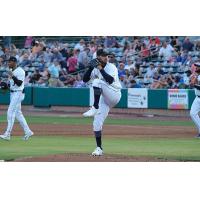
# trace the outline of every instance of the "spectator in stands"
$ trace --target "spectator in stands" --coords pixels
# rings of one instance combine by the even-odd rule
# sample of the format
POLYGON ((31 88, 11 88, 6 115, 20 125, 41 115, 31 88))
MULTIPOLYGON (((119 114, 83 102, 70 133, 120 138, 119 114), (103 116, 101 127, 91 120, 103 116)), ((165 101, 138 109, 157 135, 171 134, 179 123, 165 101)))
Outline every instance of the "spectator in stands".
POLYGON ((120 75, 119 79, 120 81, 120 85, 121 83, 122 88, 126 88, 126 84, 127 80, 126 79, 126 75, 120 75))
POLYGON ((152 38, 150 43, 148 47, 150 51, 150 54, 152 58, 157 58, 158 56, 158 50, 159 52, 158 45, 156 43, 155 38, 152 38))
POLYGON ((105 39, 104 44, 105 48, 110 48, 115 47, 116 41, 115 37, 111 36, 106 36, 105 39))
POLYGON ((51 87, 62 87, 64 86, 63 81, 62 83, 59 79, 59 73, 61 69, 58 60, 54 60, 52 64, 49 66, 48 70, 50 74, 49 85, 51 87))
POLYGON ((180 42, 177 36, 171 36, 170 39, 171 37, 171 42, 170 43, 172 47, 173 47, 175 51, 180 51, 181 46, 180 43, 180 42))
POLYGON ((47 65, 44 69, 44 71, 40 73, 41 75, 40 79, 37 81, 37 84, 41 86, 48 86, 48 83, 50 82, 48 82, 50 78, 50 74, 48 70, 48 69, 47 65))
POLYGON ((53 52, 52 58, 51 56, 51 61, 56 60, 60 62, 61 61, 64 59, 62 55, 59 51, 58 48, 54 48, 52 54, 53 52))
POLYGON ((76 44, 74 48, 75 50, 80 49, 78 50, 83 51, 85 47, 85 42, 82 38, 79 42, 79 43, 76 44))
POLYGON ((126 74, 124 67, 125 67, 124 63, 122 61, 119 65, 118 71, 118 75, 119 77, 123 75, 125 76, 126 74))
POLYGON ((81 51, 78 55, 78 66, 79 70, 81 70, 87 67, 90 59, 89 58, 90 49, 87 47, 85 47, 83 51, 81 51))
POLYGON ((25 41, 24 48, 30 48, 33 40, 33 37, 31 36, 27 36, 25 41))
POLYGON ((153 82, 153 78, 155 71, 156 71, 153 63, 150 63, 150 65, 147 69, 147 73, 146 71, 144 78, 145 82, 153 83, 151 82, 153 82))
POLYGON ((159 52, 159 56, 164 58, 165 61, 166 59, 166 61, 170 59, 174 50, 174 48, 169 44, 166 43, 168 42, 163 42, 163 44, 159 52))
POLYGON ((26 52, 22 57, 21 59, 20 66, 26 70, 27 69, 28 71, 29 67, 31 67, 32 62, 29 60, 29 56, 26 52))
POLYGON ((132 88, 142 88, 142 86, 133 79, 129 81, 131 82, 130 83, 129 87, 132 88))
POLYGON ((148 61, 148 59, 150 55, 150 51, 144 42, 141 47, 141 50, 140 55, 142 58, 143 59, 146 61, 148 61))
POLYGON ((108 55, 108 61, 109 63, 113 63, 116 67, 118 66, 118 62, 115 57, 115 54, 114 53, 110 53, 110 55, 108 55))
POLYGON ((3 44, 4 48, 8 48, 8 50, 11 46, 12 38, 11 36, 3 36, 3 44))
POLYGON ((156 69, 156 72, 160 75, 164 75, 165 74, 162 68, 162 64, 160 63, 159 63, 156 69))
POLYGON ((194 45, 190 40, 188 37, 186 37, 182 45, 182 50, 184 51, 185 50, 189 52, 189 51, 193 51, 194 45))
POLYGON ((78 68, 78 61, 76 56, 74 55, 76 54, 75 51, 72 50, 69 55, 69 57, 67 61, 67 67, 68 73, 72 73, 76 72, 76 71, 78 68))
POLYGON ((132 67, 134 70, 135 66, 132 59, 129 59, 127 62, 127 63, 124 68, 126 70, 130 71, 132 67))
POLYGON ((65 60, 67 60, 69 56, 68 47, 68 43, 66 43, 62 45, 60 49, 60 52, 65 60))
POLYGON ((42 76, 39 71, 39 69, 35 69, 34 73, 33 73, 31 77, 30 75, 30 81, 29 82, 33 84, 36 84, 37 82, 37 80, 38 82, 41 76, 42 76))
POLYGON ((85 83, 83 81, 81 76, 79 75, 81 74, 78 74, 75 76, 75 80, 73 84, 73 87, 78 88, 80 88, 85 87, 85 83))

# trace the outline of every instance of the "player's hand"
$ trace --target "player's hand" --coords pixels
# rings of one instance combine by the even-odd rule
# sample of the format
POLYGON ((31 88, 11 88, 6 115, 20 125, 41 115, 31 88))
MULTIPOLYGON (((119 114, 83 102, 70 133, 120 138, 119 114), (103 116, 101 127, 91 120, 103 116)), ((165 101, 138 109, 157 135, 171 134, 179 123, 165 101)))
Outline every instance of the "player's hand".
POLYGON ((103 68, 101 64, 100 64, 96 67, 100 70, 104 69, 103 68))

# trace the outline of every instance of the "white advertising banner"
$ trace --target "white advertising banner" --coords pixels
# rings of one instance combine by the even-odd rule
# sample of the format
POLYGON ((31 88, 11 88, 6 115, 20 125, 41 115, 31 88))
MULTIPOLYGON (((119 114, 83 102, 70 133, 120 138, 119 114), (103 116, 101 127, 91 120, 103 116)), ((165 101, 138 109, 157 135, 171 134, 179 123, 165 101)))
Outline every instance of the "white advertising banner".
POLYGON ((128 108, 147 108, 148 104, 148 92, 146 88, 129 88, 128 91, 128 108))
POLYGON ((168 92, 168 109, 188 109, 188 90, 184 89, 169 89, 168 92))

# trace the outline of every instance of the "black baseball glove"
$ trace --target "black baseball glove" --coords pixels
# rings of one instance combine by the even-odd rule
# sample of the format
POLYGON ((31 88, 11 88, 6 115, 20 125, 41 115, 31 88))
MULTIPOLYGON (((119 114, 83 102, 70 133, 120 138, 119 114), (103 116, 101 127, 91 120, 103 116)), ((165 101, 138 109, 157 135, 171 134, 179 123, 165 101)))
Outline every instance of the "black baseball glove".
POLYGON ((196 84, 195 83, 194 88, 195 88, 199 90, 200 90, 200 85, 196 84))
POLYGON ((0 88, 5 91, 6 90, 10 89, 9 88, 9 86, 6 82, 2 81, 1 83, 0 81, 0 88))
POLYGON ((96 58, 97 59, 92 59, 89 63, 89 67, 93 69, 93 68, 97 68, 97 67, 100 63, 100 61, 96 58))

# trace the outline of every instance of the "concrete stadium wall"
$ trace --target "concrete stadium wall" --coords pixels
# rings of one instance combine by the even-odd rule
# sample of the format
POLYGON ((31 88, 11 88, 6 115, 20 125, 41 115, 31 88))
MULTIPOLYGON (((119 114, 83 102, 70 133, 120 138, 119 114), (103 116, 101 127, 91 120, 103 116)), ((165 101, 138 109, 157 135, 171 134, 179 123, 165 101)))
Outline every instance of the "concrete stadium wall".
MULTIPOLYGON (((25 99, 23 102, 24 105, 34 105, 35 107, 39 107, 62 106, 89 106, 90 102, 90 92, 89 88, 53 88, 33 87, 29 87, 25 88, 25 95, 26 93, 25 99)), ((148 109, 168 109, 168 90, 150 90, 149 88, 148 93, 148 109)), ((120 101, 116 107, 119 108, 127 108, 128 96, 128 90, 126 89, 122 89, 122 97, 120 101)), ((0 96, 0 103, 1 105, 5 105, 9 104, 9 92, 3 94, 1 91, 0 96)), ((188 98, 189 110, 195 97, 194 90, 188 90, 188 98)))

